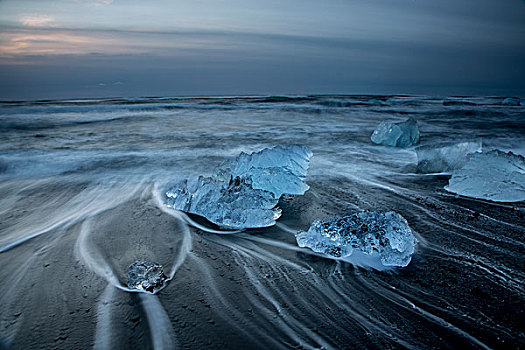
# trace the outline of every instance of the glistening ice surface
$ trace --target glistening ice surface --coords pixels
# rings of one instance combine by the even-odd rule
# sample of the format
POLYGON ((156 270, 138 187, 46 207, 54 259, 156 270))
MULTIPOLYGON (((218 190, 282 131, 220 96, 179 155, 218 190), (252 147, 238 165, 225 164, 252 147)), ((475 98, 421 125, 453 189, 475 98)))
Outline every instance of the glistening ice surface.
POLYGON ((465 196, 483 199, 500 202, 508 202, 525 201, 525 157, 510 152, 505 153, 498 150, 494 150, 487 153, 474 154, 470 159, 460 170, 454 171, 445 190, 465 196))
POLYGON ((268 148, 249 154, 243 152, 235 159, 229 163, 226 163, 220 170, 222 177, 226 176, 232 178, 239 178, 250 184, 252 188, 272 193, 275 198, 279 198, 284 194, 297 195, 301 195, 310 188, 304 181, 312 153, 307 147, 296 145, 288 145, 268 148))
POLYGON ((406 120, 407 121, 396 123, 385 120, 380 123, 373 132, 371 136, 371 141, 377 144, 395 147, 408 147, 417 144, 419 141, 419 131, 417 123, 412 117, 406 120))
POLYGON ((466 164, 469 159, 471 154, 482 151, 482 146, 481 141, 476 142, 468 141, 464 141, 466 142, 434 144, 420 146, 416 148, 416 152, 418 160, 417 171, 421 173, 432 173, 449 172, 462 167, 466 164))
POLYGON ((186 179, 173 184, 171 189, 166 192, 167 202, 168 207, 178 210, 199 215, 224 228, 240 229, 272 226, 281 214, 281 210, 276 207, 279 199, 284 194, 302 194, 310 187, 304 182, 310 158, 312 154, 308 148, 296 145, 267 148, 250 154, 242 153, 235 159, 222 165, 209 177, 200 176, 196 180, 186 179))
MULTIPOLYGON (((524 107, 503 105, 503 98, 431 98, 419 96, 304 96, 300 97, 109 99, 0 103, 0 319, 0 346, 16 349, 52 348, 71 349, 194 348, 198 349, 385 348, 446 348, 477 349, 524 348, 523 315, 525 275, 523 265, 525 208, 523 202, 499 203, 463 197, 444 190, 451 175, 418 174, 415 149, 373 145, 369 137, 381 121, 403 122, 411 115, 419 125, 422 146, 482 139, 484 151, 498 149, 524 155, 524 107), (274 226, 228 235, 213 234, 189 225, 182 214, 165 206, 165 185, 172 180, 214 175, 216 165, 235 159, 241 152, 250 153, 278 145, 305 144, 313 153, 305 181, 311 188, 302 195, 282 197, 278 204, 283 213, 274 226), (346 214, 365 211, 398 213, 406 219, 418 242, 410 263, 404 268, 379 271, 320 256, 309 249, 298 247, 294 233, 307 230, 315 220, 327 221, 346 214), (129 266, 140 259, 160 264, 169 282, 154 295, 127 287, 129 266)), ((190 218, 203 226, 197 215, 190 218)))
POLYGON ((302 231, 296 234, 297 243, 301 247, 307 247, 316 252, 337 258, 345 259, 351 262, 354 251, 358 251, 370 255, 378 253, 381 263, 385 266, 404 267, 409 264, 415 249, 416 240, 406 220, 396 212, 362 212, 327 221, 315 221, 306 232, 302 231))
POLYGON ((162 266, 149 260, 140 260, 130 264, 128 271, 128 280, 127 284, 129 288, 140 290, 144 290, 152 293, 159 290, 163 285, 167 277, 164 275, 162 266))

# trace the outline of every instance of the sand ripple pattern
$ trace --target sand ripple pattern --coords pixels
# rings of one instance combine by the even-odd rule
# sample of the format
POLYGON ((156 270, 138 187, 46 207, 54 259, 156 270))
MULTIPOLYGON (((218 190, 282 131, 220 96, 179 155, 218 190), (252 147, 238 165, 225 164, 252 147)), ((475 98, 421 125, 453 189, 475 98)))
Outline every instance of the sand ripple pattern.
POLYGON ((483 139, 484 149, 497 148, 523 153, 523 109, 501 105, 501 98, 435 98, 407 96, 306 96, 215 99, 134 99, 0 103, 0 181, 0 348, 94 348, 98 349, 251 348, 271 349, 308 348, 520 348, 525 346, 525 335, 521 326, 525 296, 525 271, 523 267, 525 203, 495 203, 458 197, 444 191, 448 176, 416 174, 414 150, 373 146, 368 138, 381 119, 404 120, 409 114, 419 121, 422 143, 454 141, 472 136, 483 139), (283 214, 275 227, 225 233, 199 217, 167 209, 163 203, 163 190, 170 180, 214 172, 208 167, 245 151, 250 152, 277 144, 304 144, 314 152, 306 181, 311 188, 304 195, 280 201, 283 214), (377 270, 326 258, 295 245, 294 231, 307 229, 312 221, 361 210, 394 210, 406 218, 420 242, 408 268, 377 270), (135 260, 147 258, 163 265, 170 280, 157 294, 142 293, 127 288, 127 267, 135 260))

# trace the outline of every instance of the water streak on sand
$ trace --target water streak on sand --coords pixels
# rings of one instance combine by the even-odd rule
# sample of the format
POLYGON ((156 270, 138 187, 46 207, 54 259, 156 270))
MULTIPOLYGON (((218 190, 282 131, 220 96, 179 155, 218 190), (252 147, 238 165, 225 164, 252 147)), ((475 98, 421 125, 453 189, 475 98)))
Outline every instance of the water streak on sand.
MULTIPOLYGON (((31 207, 32 213, 11 227, 9 234, 2 236, 0 242, 0 253, 7 251, 35 238, 59 228, 66 229, 88 217, 90 217, 114 207, 122 203, 133 196, 137 190, 141 187, 140 184, 124 185, 113 183, 100 184, 94 183, 77 193, 71 193, 66 190, 59 196, 50 198, 41 203, 31 203, 31 207), (41 211, 48 211, 50 215, 41 217, 41 211)), ((32 195, 31 188, 44 184, 37 182, 34 186, 29 185, 21 189, 14 193, 14 197, 20 197, 25 191, 29 197, 32 195)))
POLYGON ((502 106, 502 98, 435 98, 420 96, 284 96, 280 97, 186 98, 150 98, 0 103, 0 223, 0 347, 27 348, 118 348, 122 347, 185 348, 329 348, 426 348, 430 347, 475 348, 523 347, 525 337, 521 325, 521 311, 525 296, 523 203, 494 203, 451 195, 443 190, 448 174, 417 174, 415 150, 372 146, 369 135, 381 120, 401 121, 412 115, 419 122, 422 145, 483 137, 483 149, 525 151, 523 107, 502 106), (231 232, 220 230, 204 220, 164 206, 164 186, 171 180, 214 173, 213 166, 244 152, 250 152, 279 144, 306 144, 314 153, 306 181, 311 188, 304 195, 284 199, 278 204, 284 213, 274 227, 231 232), (406 218, 418 241, 412 262, 404 269, 370 269, 365 261, 334 260, 297 246, 294 235, 297 230, 306 230, 315 219, 329 219, 363 210, 396 211, 406 218), (128 265, 144 257, 162 265, 169 281, 155 296, 126 287, 128 265))
POLYGON ((114 348, 114 344, 112 342, 112 304, 116 289, 112 284, 108 284, 98 303, 97 310, 97 323, 93 348, 96 350, 108 350, 114 348))
POLYGON ((153 349, 158 350, 164 350, 177 349, 178 347, 170 321, 168 314, 158 299, 156 295, 149 295, 145 293, 141 293, 140 296, 142 307, 144 308, 149 326, 153 343, 153 349))

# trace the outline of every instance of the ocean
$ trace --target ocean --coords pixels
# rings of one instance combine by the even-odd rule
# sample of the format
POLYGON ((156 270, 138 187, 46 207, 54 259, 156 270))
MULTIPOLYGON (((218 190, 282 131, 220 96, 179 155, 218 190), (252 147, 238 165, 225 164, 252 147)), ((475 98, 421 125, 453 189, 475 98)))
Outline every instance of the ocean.
MULTIPOLYGON (((375 145, 369 140, 374 128, 383 120, 398 122, 411 117, 418 122, 421 145, 469 141, 482 142, 483 151, 497 149, 525 156, 525 107, 508 105, 502 97, 462 97, 325 95, 321 96, 262 96, 151 98, 120 98, 0 102, 0 337, 0 348, 261 348, 524 348, 525 336, 522 324, 525 304, 524 265, 525 202, 499 203, 458 196, 444 190, 451 173, 418 174, 417 159, 414 147, 398 148, 375 145), (190 224, 163 203, 167 183, 188 177, 213 174, 216 166, 242 152, 255 152, 267 147, 294 144, 307 146, 313 153, 306 181, 310 188, 304 195, 280 200, 282 215, 275 226, 226 235, 211 233, 190 224), (361 211, 396 211, 406 218, 419 243, 408 267, 381 271, 323 257, 298 247, 293 233, 307 229, 314 220, 332 218, 361 211), (120 288, 126 285, 129 264, 144 257, 161 264, 171 281, 157 294, 134 293, 120 288)), ((202 218, 191 217, 200 225, 218 229, 202 218)))

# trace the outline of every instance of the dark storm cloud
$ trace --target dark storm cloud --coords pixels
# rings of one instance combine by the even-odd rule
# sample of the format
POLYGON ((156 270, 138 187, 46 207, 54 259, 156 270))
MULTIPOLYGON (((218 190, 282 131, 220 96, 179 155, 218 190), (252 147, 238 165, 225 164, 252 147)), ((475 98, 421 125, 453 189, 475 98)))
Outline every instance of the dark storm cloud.
POLYGON ((495 93, 516 92, 523 88, 524 74, 519 68, 525 51, 507 47, 503 44, 493 53, 478 45, 446 47, 426 44, 357 41, 337 39, 323 40, 316 38, 285 36, 237 34, 213 34, 211 38, 200 33, 192 35, 218 42, 227 38, 238 45, 234 47, 207 46, 177 49, 178 56, 138 54, 107 55, 103 54, 24 57, 17 65, 0 65, 0 74, 7 78, 0 91, 3 96, 22 94, 38 97, 41 90, 54 93, 51 97, 146 95, 227 94, 380 92, 469 93, 495 93), (509 70, 509 65, 518 68, 516 72, 509 70), (116 80, 124 84, 112 85, 116 80))
MULTIPOLYGON (((525 56, 525 9, 524 1, 495 4, 491 1, 379 1, 335 1, 325 5, 314 1, 270 2, 264 7, 248 0, 242 11, 232 6, 238 3, 232 0, 221 4, 222 8, 210 3, 211 8, 192 15, 192 3, 181 2, 174 13, 178 15, 179 22, 160 13, 155 17, 136 22, 128 19, 128 9, 150 11, 153 6, 131 0, 124 8, 123 3, 115 2, 85 7, 87 19, 69 12, 16 14, 0 16, 0 74, 3 78, 0 87, 0 98, 67 97, 121 95, 235 94, 286 93, 323 93, 402 92, 482 94, 523 94, 525 90, 525 70, 522 63, 525 56), (212 15, 217 10, 223 17, 212 15)), ((171 3, 160 1, 168 10, 171 3)), ((72 6, 70 1, 63 5, 72 6)))

